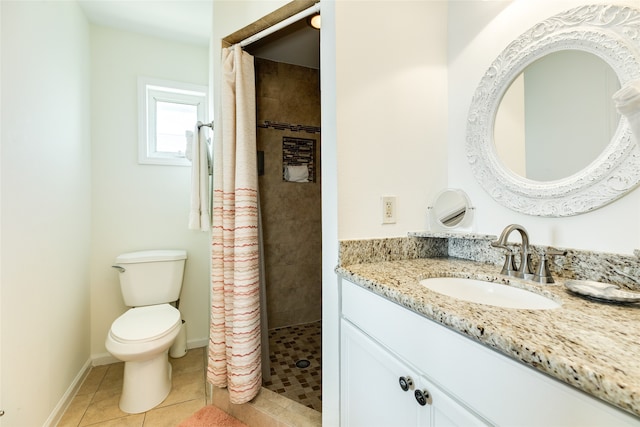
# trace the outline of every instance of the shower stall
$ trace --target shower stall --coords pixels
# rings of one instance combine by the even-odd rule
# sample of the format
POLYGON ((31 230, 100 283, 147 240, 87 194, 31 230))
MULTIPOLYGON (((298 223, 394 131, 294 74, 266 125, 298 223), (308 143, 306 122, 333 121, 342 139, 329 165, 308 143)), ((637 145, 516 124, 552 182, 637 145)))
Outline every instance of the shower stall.
POLYGON ((322 240, 320 92, 320 32, 308 25, 307 19, 320 11, 320 2, 300 0, 287 4, 271 15, 241 29, 223 39, 238 52, 238 46, 252 56, 255 68, 256 146, 257 151, 259 218, 261 305, 263 387, 315 410, 321 411, 322 373, 321 369, 322 265, 322 240), (256 28, 263 28, 266 21, 277 22, 255 34, 256 28), (291 16, 278 22, 288 12, 291 16))
POLYGON ((259 186, 262 224, 264 275, 269 349, 270 378, 266 374, 264 386, 317 410, 321 410, 321 285, 322 246, 320 156, 321 149, 319 71, 315 69, 272 61, 255 57, 256 78, 257 146, 259 153, 259 186), (296 175, 287 173, 287 168, 295 168, 304 173, 296 175))

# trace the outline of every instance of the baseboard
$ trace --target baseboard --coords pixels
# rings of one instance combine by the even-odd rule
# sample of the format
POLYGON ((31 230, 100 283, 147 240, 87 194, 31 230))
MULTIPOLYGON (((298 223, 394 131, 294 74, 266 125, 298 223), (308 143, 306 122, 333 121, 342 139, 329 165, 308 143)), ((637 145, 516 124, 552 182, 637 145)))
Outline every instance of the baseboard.
POLYGON ((92 360, 88 359, 74 379, 64 394, 43 425, 43 426, 47 427, 51 426, 52 427, 57 425, 74 398, 80 387, 90 372, 92 365, 92 360))
POLYGON ((93 354, 91 358, 92 364, 93 367, 98 366, 116 363, 120 362, 120 361, 109 353, 108 352, 106 353, 102 353, 94 355, 93 354))
POLYGON ((203 338, 201 339, 187 340, 187 348, 190 349, 196 348, 207 347, 209 343, 209 339, 207 338, 203 338))

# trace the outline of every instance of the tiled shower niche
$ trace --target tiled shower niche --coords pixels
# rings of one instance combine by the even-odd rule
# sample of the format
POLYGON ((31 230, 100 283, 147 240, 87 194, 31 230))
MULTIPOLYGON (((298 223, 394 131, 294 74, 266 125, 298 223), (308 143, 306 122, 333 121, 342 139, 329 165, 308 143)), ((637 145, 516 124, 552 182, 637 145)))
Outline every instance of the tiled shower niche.
POLYGON ((316 140, 303 138, 289 137, 284 136, 282 144, 283 181, 284 179, 286 182, 285 173, 285 168, 290 165, 293 166, 306 165, 308 170, 308 182, 315 182, 315 152, 316 140))

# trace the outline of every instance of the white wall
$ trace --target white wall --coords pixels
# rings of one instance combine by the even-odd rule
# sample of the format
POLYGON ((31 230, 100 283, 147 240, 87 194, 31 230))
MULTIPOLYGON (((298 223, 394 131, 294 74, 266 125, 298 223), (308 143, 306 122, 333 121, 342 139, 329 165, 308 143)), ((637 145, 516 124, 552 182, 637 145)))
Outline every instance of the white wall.
POLYGON ((323 425, 337 425, 339 406, 339 316, 338 285, 333 269, 337 262, 337 240, 405 236, 408 231, 425 229, 427 222, 427 207, 436 194, 447 185, 447 70, 446 33, 447 3, 438 1, 417 2, 413 1, 336 1, 322 4, 323 27, 321 31, 322 120, 323 138, 323 425), (381 195, 397 196, 396 224, 382 224, 381 195))
POLYGON ((104 339, 111 323, 124 310, 116 275, 110 267, 115 256, 121 252, 151 248, 184 248, 190 253, 180 309, 188 326, 188 338, 191 345, 206 345, 208 338, 209 233, 187 231, 189 167, 141 166, 137 164, 137 115, 136 80, 138 74, 202 84, 208 84, 208 49, 180 44, 90 26, 75 2, 0 1, 2 41, 0 227, 1 345, 2 423, 8 426, 44 425, 59 410, 72 386, 91 358, 105 354, 104 339))
POLYGON ((476 207, 476 226, 479 233, 498 234, 507 224, 518 222, 529 229, 533 243, 628 254, 640 245, 640 191, 635 191, 612 204, 590 213, 568 218, 545 219, 519 214, 497 204, 477 183, 468 165, 464 149, 467 114, 475 88, 489 65, 508 43, 534 24, 564 10, 593 1, 471 1, 373 2, 338 0, 336 4, 337 126, 339 205, 339 239, 403 236, 409 231, 424 229, 426 208, 436 193, 446 186, 465 189, 476 207), (396 195, 398 199, 398 222, 394 225, 381 225, 380 220, 380 199, 381 195, 396 195))
POLYGON ((89 267, 91 179, 90 171, 89 56, 89 25, 75 2, 23 1, 2 1, 1 38, 2 42, 1 193, 1 275, 2 299, 0 308, 2 349, 1 382, 4 414, 2 421, 4 426, 42 426, 90 357, 89 267))
MULTIPOLYGON (((449 151, 448 178, 450 186, 463 188, 469 195, 476 208, 477 232, 497 235, 509 223, 520 223, 528 229, 532 243, 616 253, 629 253, 640 246, 640 193, 637 189, 614 203, 592 212, 567 218, 540 218, 516 213, 496 203, 476 182, 469 167, 464 153, 466 118, 474 91, 486 69, 511 40, 515 39, 533 25, 555 14, 579 5, 594 3, 609 3, 594 1, 555 1, 521 0, 516 2, 504 1, 451 1, 449 9, 449 68, 449 136, 448 141, 449 151)), ((638 6, 637 0, 617 3, 638 6)))
POLYGON ((399 1, 363 2, 341 1, 336 4, 337 72, 337 89, 339 217, 339 239, 406 236, 406 232, 425 229, 427 207, 438 192, 447 186, 447 66, 446 37, 447 2, 437 1, 399 1), (397 196, 397 224, 383 224, 380 197, 386 195, 397 196))
POLYGON ((208 85, 208 48, 184 44, 92 25, 91 30, 91 84, 92 191, 93 195, 92 210, 91 281, 91 352, 94 357, 107 356, 104 341, 112 322, 126 310, 121 296, 117 273, 111 266, 117 255, 126 252, 150 249, 186 249, 188 256, 180 305, 180 310, 187 325, 188 346, 201 346, 208 344, 209 312, 209 233, 188 230, 190 168, 178 166, 144 165, 137 164, 138 130, 137 81, 138 75, 203 85, 208 85))

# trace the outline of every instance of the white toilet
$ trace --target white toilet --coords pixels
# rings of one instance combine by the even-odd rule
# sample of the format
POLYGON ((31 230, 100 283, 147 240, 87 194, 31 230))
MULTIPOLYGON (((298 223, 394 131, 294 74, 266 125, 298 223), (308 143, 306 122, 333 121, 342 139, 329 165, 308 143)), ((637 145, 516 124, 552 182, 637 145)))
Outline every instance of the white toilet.
POLYGON ((184 266, 187 255, 185 250, 152 250, 122 254, 117 257, 113 266, 118 270, 121 289, 125 304, 131 308, 114 321, 105 342, 106 348, 113 356, 125 362, 123 386, 119 406, 122 411, 129 413, 141 413, 155 407, 165 399, 171 390, 171 366, 168 361, 168 351, 179 333, 182 325, 180 311, 169 303, 179 300, 183 278, 184 266))

